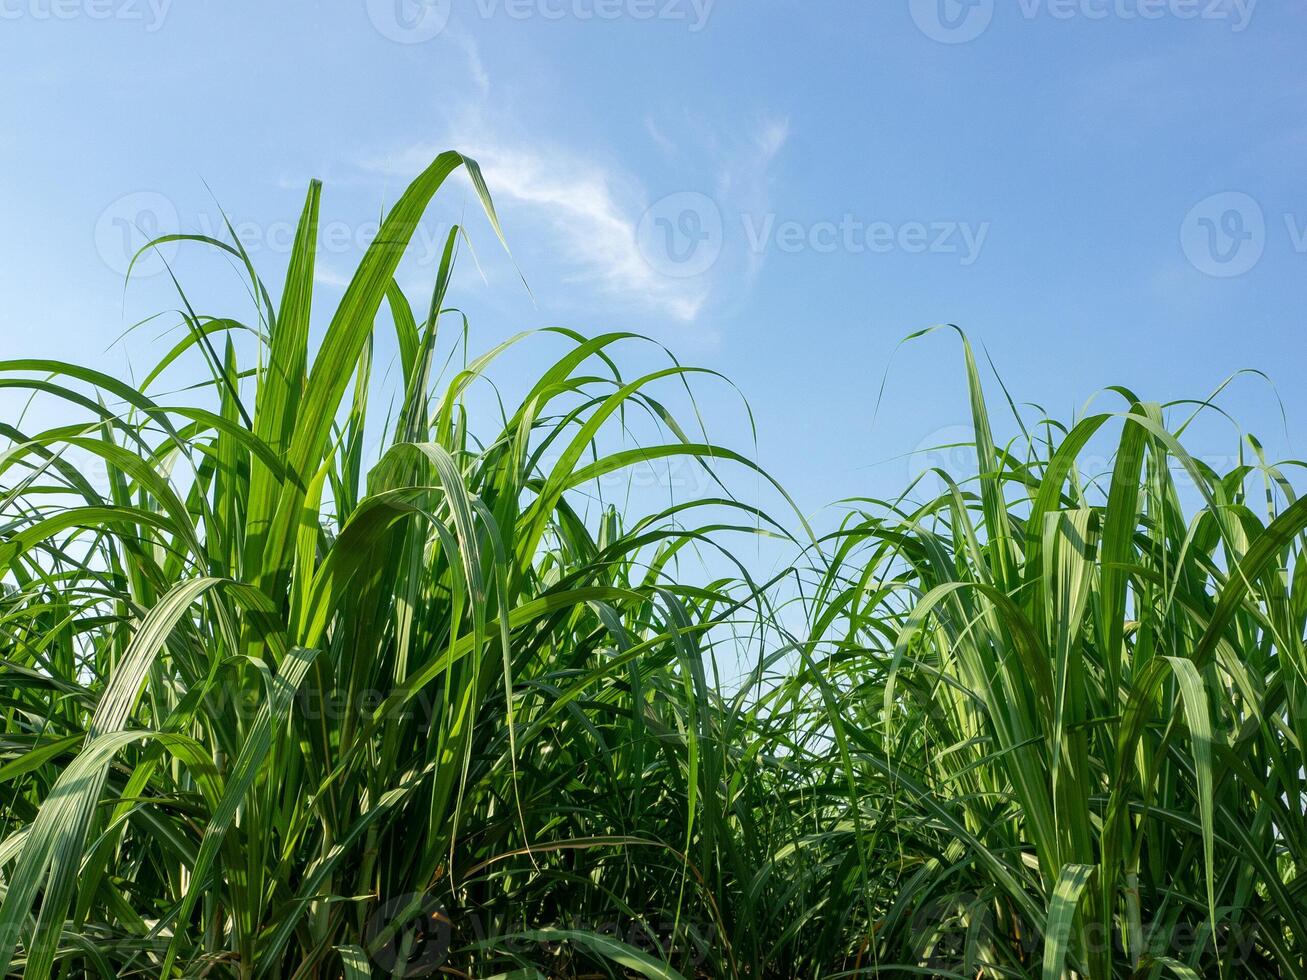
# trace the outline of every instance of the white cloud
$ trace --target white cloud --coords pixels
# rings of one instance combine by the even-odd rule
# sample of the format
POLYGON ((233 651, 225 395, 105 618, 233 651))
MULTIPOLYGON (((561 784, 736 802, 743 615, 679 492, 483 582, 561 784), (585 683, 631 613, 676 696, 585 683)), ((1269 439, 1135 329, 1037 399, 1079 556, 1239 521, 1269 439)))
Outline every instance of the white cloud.
MULTIPOLYGON (((625 167, 540 140, 491 132, 482 119, 471 119, 449 129, 458 135, 412 146, 364 162, 365 171, 405 180, 424 169, 439 152, 453 145, 478 161, 510 236, 510 246, 536 223, 545 230, 537 240, 546 242, 565 268, 560 278, 573 286, 588 287, 595 303, 616 303, 665 315, 684 322, 695 321, 719 287, 727 284, 736 301, 752 282, 763 260, 752 253, 744 262, 725 260, 705 274, 684 279, 666 275, 643 257, 635 231, 645 210, 663 193, 651 191, 625 167)), ((741 214, 765 212, 770 208, 770 167, 790 137, 788 118, 764 118, 753 129, 729 142, 731 148, 723 151, 723 140, 715 139, 699 179, 681 177, 679 188, 664 186, 664 190, 700 190, 716 200, 728 225, 726 247, 731 249, 741 214)), ((650 118, 645 125, 654 140, 675 145, 650 118)))
POLYGON ((644 122, 646 131, 654 142, 669 158, 676 155, 677 148, 674 142, 667 137, 653 117, 646 115, 644 122))
POLYGON ((469 35, 458 32, 450 31, 447 36, 461 49, 467 62, 468 73, 474 82, 481 96, 487 96, 490 86, 490 81, 480 55, 480 49, 475 39, 469 35))
MULTIPOLYGON (((722 197, 734 201, 740 212, 751 215, 757 220, 772 211, 772 164, 788 142, 791 131, 788 117, 763 118, 756 126, 740 151, 734 153, 722 167, 719 176, 722 197)), ((746 290, 753 285, 765 262, 765 252, 749 248, 747 262, 744 271, 742 288, 746 290)))
MULTIPOLYGON (((629 174, 560 149, 537 144, 519 145, 490 137, 464 138, 456 144, 480 164, 497 206, 510 228, 521 226, 521 218, 543 222, 570 272, 563 277, 570 283, 591 285, 602 299, 615 299, 688 321, 693 320, 708 297, 709 283, 671 279, 658 273, 640 254, 634 231, 645 206, 643 189, 629 174)), ((399 177, 415 175, 444 147, 444 143, 415 146, 366 165, 369 169, 399 177)))
POLYGON ((335 270, 318 261, 314 268, 314 279, 316 283, 331 287, 343 289, 349 285, 350 277, 335 270))
POLYGON ((761 158, 756 162, 764 168, 768 166, 788 141, 790 134, 789 118, 765 120, 755 135, 755 142, 761 158))

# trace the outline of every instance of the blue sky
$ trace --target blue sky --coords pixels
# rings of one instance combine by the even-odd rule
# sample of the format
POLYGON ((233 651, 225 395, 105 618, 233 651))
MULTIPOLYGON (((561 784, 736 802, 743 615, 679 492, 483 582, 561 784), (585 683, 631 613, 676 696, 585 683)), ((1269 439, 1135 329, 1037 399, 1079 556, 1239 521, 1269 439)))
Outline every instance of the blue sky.
MULTIPOLYGON (((61 356, 140 376, 164 348, 159 329, 145 328, 111 348, 128 323, 175 304, 165 275, 146 276, 123 293, 123 259, 140 229, 212 231, 226 209, 270 282, 277 282, 309 177, 326 181, 319 303, 335 300, 378 215, 437 151, 460 148, 482 161, 529 297, 460 180, 435 207, 401 279, 416 299, 424 294, 442 229, 466 216, 480 271, 465 261, 453 300, 469 311, 474 351, 532 326, 636 330, 734 381, 757 417, 759 458, 809 510, 846 495, 894 493, 913 469, 902 454, 964 435, 967 407, 957 344, 938 334, 894 352, 904 335, 939 321, 958 322, 990 355, 1013 396, 1067 419, 1104 385, 1127 384, 1149 399, 1202 398, 1239 367, 1264 369, 1277 385, 1245 377, 1221 401, 1276 457, 1303 452, 1291 437, 1307 413, 1302 313, 1307 285, 1307 7, 1268 0, 748 0, 287 0, 0 0, 0 296, 0 331, 6 356, 61 356), (877 392, 888 367, 885 398, 872 425, 877 392)), ((230 267, 186 249, 173 262, 201 311, 229 313, 248 310, 230 267)), ((698 392, 713 438, 752 452, 748 420, 732 388, 705 381, 698 392)), ((511 393, 544 356, 540 344, 507 361, 497 380, 511 393)), ((1214 423, 1194 433, 1199 453, 1233 453, 1233 429, 1214 423)))

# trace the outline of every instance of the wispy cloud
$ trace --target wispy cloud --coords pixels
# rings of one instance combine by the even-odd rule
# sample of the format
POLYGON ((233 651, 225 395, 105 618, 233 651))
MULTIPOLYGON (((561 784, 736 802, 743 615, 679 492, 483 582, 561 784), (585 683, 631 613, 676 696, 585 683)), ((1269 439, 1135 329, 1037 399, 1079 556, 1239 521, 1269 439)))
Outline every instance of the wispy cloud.
MULTIPOLYGON (((498 207, 503 211, 510 226, 520 226, 524 220, 544 224, 566 268, 565 281, 591 286, 601 299, 615 299, 686 321, 694 319, 708 296, 708 283, 676 281, 657 273, 640 254, 634 230, 645 205, 642 187, 630 174, 558 147, 518 144, 483 133, 470 137, 465 129, 457 144, 479 162, 498 207)), ((425 167, 445 143, 415 145, 365 163, 366 168, 389 176, 408 177, 425 167)))
POLYGON ((447 35, 460 49, 464 55, 467 65, 469 77, 473 80, 482 98, 488 94, 490 87, 489 76, 482 61, 478 44, 470 35, 459 32, 449 31, 447 35))
MULTIPOLYGON (((686 279, 670 276, 646 259, 637 240, 637 228, 646 209, 662 194, 653 192, 625 165, 551 142, 491 129, 481 117, 453 126, 457 139, 425 142, 363 161, 365 171, 402 180, 422 170, 438 152, 454 144, 478 161, 507 226, 518 231, 536 224, 563 268, 559 278, 582 291, 588 302, 639 309, 691 323, 704 311, 725 277, 736 276, 731 293, 748 287, 761 260, 752 254, 745 263, 724 261, 719 269, 686 279)), ((769 208, 770 167, 790 136, 788 119, 768 117, 731 141, 716 139, 696 177, 682 178, 681 189, 700 189, 715 200, 729 224, 742 213, 769 208)), ((646 127, 654 140, 674 145, 651 118, 646 127)))
POLYGON ((769 166, 771 162, 787 142, 790 136, 790 127, 788 118, 772 118, 764 121, 755 136, 755 142, 760 154, 759 163, 764 167, 769 166))
POLYGON ((329 267, 321 262, 317 262, 314 269, 314 279, 317 283, 335 288, 345 288, 349 283, 349 277, 329 267))
MULTIPOLYGON (((791 131, 788 117, 767 117, 760 121, 750 135, 743 151, 735 155, 723 168, 721 176, 724 197, 738 201, 741 211, 759 215, 769 213, 773 207, 771 191, 774 162, 790 139, 791 131)), ((765 262, 765 254, 757 250, 749 249, 745 288, 751 287, 765 262)))
POLYGON ((675 156, 677 148, 674 142, 666 136, 656 120, 652 116, 646 115, 644 122, 646 131, 655 144, 669 157, 675 156))

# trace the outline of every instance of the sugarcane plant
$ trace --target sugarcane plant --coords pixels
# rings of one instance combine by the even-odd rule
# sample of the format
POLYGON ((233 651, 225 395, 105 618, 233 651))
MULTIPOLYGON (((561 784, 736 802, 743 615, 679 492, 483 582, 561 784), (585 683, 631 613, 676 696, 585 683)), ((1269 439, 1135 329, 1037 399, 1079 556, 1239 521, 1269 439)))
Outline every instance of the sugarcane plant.
POLYGON ((0 385, 32 405, 0 431, 0 961, 6 975, 29 977, 735 977, 1307 977, 1307 572, 1295 464, 1272 464, 1251 435, 1224 471, 1185 450, 1189 419, 1216 406, 1157 405, 1119 387, 1069 425, 1014 410, 1001 439, 969 341, 960 336, 977 474, 928 473, 893 500, 853 499, 810 521, 749 457, 706 436, 693 389, 712 375, 675 361, 628 379, 620 367, 634 334, 524 333, 471 358, 466 316, 450 299, 464 229, 450 229, 430 293, 419 305, 396 282, 401 259, 435 193, 456 170, 465 172, 495 236, 504 235, 476 162, 442 153, 392 206, 333 310, 314 291, 321 186, 311 183, 276 301, 237 236, 173 235, 151 242, 218 251, 245 277, 252 314, 200 315, 178 282, 180 336, 138 384, 60 359, 0 362, 0 385), (696 491, 653 504, 608 490, 639 466, 693 466, 696 491), (553 352, 518 395, 490 388, 499 356, 524 344, 553 352), (744 540, 789 554, 759 576, 744 540), (771 504, 736 493, 731 472, 749 472, 771 504), (394 380, 374 362, 381 341, 397 350, 394 380), (632 438, 637 417, 657 438, 632 438), (684 425, 673 400, 695 405, 684 425))

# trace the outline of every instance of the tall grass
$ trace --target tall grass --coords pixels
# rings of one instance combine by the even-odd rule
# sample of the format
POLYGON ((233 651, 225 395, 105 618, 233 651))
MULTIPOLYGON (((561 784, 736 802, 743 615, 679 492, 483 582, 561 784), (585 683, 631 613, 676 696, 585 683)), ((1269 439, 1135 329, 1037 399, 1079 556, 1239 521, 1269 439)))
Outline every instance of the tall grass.
POLYGON ((971 350, 963 338, 980 473, 971 485, 959 486, 940 472, 946 491, 918 507, 860 502, 832 541, 836 558, 818 596, 815 639, 827 653, 827 683, 843 691, 844 734, 857 787, 882 786, 890 806, 866 792, 858 801, 902 855, 894 898, 878 923, 881 955, 901 963, 949 964, 959 975, 1058 975, 1303 976, 1307 922, 1303 903, 1306 702, 1304 643, 1307 603, 1302 536, 1307 506, 1249 438, 1246 461, 1222 474, 1189 455, 1164 424, 1162 408, 1117 388, 1118 406, 1065 427, 1043 421, 1005 447, 995 443, 971 350), (1092 438, 1116 432, 1110 472, 1082 473, 1076 464, 1092 438), (1203 503, 1187 516, 1181 500, 1190 493, 1203 503))
POLYGON ((566 350, 486 428, 468 403, 504 348, 442 372, 442 334, 462 324, 449 299, 459 232, 451 232, 429 299, 416 311, 393 277, 422 213, 447 176, 464 166, 496 231, 494 208, 474 162, 447 152, 419 177, 390 211, 317 344, 309 342, 320 187, 311 186, 276 303, 236 239, 191 244, 225 251, 247 275, 259 311, 250 323, 183 310, 186 334, 139 387, 53 359, 0 363, 0 385, 62 402, 86 421, 34 431, 6 422, 0 466, 0 713, 0 959, 11 976, 610 976, 679 977, 1307 975, 1307 825, 1304 529, 1307 507, 1250 438, 1245 463, 1223 474, 1188 456, 1161 407, 1118 388, 1119 406, 1065 427, 1041 420, 996 443, 974 359, 962 338, 980 474, 925 501, 847 501, 838 527, 818 537, 791 511, 770 515, 731 494, 729 471, 753 464, 680 423, 668 407, 696 373, 676 363, 628 380, 618 366, 632 336, 555 334, 566 350), (644 512, 586 505, 586 490, 636 466, 673 460, 698 465, 712 491, 644 512), (752 577, 737 542, 759 535, 792 543, 794 567, 764 582, 752 577), (401 375, 393 412, 377 406, 374 331, 394 331, 401 375), (173 362, 203 366, 209 383, 176 396, 150 395, 173 362), (1082 472, 1077 463, 1102 438, 1116 442, 1110 473, 1082 472), (623 435, 635 415, 655 423, 663 438, 635 447, 623 435), (106 481, 90 481, 72 457, 102 460, 106 481))

